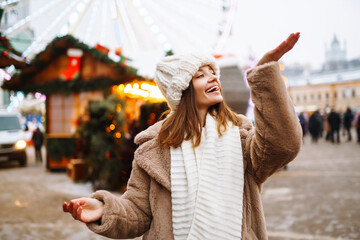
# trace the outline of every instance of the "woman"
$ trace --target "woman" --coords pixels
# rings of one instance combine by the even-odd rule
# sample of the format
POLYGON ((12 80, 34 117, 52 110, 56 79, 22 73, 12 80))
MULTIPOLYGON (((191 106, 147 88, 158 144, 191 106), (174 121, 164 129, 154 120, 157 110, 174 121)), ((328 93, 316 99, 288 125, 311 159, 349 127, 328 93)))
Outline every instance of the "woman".
POLYGON ((134 157, 133 168, 126 192, 119 198, 106 191, 97 191, 89 198, 79 198, 63 204, 63 210, 72 214, 74 218, 85 223, 93 232, 112 238, 132 238, 143 235, 144 239, 267 239, 266 229, 260 194, 263 183, 269 176, 295 158, 300 148, 302 140, 302 130, 280 74, 277 61, 294 46, 301 34, 296 33, 291 35, 275 49, 265 54, 254 69, 249 70, 247 74, 253 100, 255 104, 255 127, 244 115, 237 115, 228 108, 223 99, 219 75, 219 68, 212 57, 197 54, 167 57, 157 65, 155 79, 172 110, 165 120, 159 122, 139 134, 134 141, 139 145, 134 157))

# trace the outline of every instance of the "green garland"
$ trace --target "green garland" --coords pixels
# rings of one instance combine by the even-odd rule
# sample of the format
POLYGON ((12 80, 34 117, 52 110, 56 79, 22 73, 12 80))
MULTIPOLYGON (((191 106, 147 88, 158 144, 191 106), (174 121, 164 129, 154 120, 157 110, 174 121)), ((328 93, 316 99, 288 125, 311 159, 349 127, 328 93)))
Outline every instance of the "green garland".
MULTIPOLYGON (((90 47, 86 44, 80 41, 74 37, 70 35, 66 35, 61 37, 56 37, 52 42, 48 44, 46 48, 35 56, 30 63, 30 66, 33 66, 39 71, 45 68, 49 63, 51 59, 55 59, 61 55, 65 54, 70 45, 70 47, 79 48, 83 50, 84 52, 88 52, 94 57, 100 61, 112 65, 116 69, 121 72, 125 70, 125 74, 132 75, 137 73, 137 69, 130 67, 123 63, 124 57, 120 57, 120 62, 116 62, 107 56, 96 49, 90 47), (43 57, 45 54, 49 54, 49 59, 43 57)), ((22 77, 26 78, 30 77, 38 71, 34 71, 25 75, 22 77)))
POLYGON ((10 81, 5 81, 3 85, 4 90, 5 89, 18 91, 22 91, 26 94, 30 93, 39 92, 45 95, 49 95, 55 93, 63 94, 66 95, 70 94, 74 92, 82 92, 98 90, 107 90, 111 86, 132 81, 133 79, 126 76, 120 77, 116 80, 108 78, 102 77, 92 79, 85 81, 78 78, 71 81, 65 81, 61 79, 55 79, 49 82, 45 83, 34 83, 30 85, 26 85, 12 86, 10 85, 10 81))
POLYGON ((19 56, 21 56, 21 52, 16 51, 12 45, 11 44, 8 38, 0 32, 0 52, 1 54, 5 52, 11 52, 19 56))
POLYGON ((57 37, 41 52, 34 57, 29 66, 25 68, 19 73, 14 74, 12 78, 14 80, 4 81, 2 88, 9 90, 22 91, 25 93, 38 92, 45 94, 59 93, 64 94, 69 94, 73 92, 101 90, 106 89, 113 85, 129 82, 135 79, 146 81, 151 81, 138 75, 137 74, 137 69, 127 66, 124 62, 126 58, 120 55, 120 61, 116 62, 114 61, 106 55, 82 42, 70 35, 68 35, 61 37, 57 37), (52 81, 44 83, 35 83, 27 84, 31 78, 47 66, 48 66, 52 59, 58 58, 59 56, 64 55, 69 47, 74 47, 82 49, 84 52, 88 52, 98 60, 107 64, 117 71, 118 75, 117 79, 112 79, 105 77, 100 77, 92 79, 75 79, 71 81, 65 81, 62 79, 53 79, 52 81), (14 81, 18 83, 13 84, 14 81))
POLYGON ((67 158, 71 158, 75 156, 76 150, 75 152, 76 144, 76 139, 74 138, 48 138, 46 141, 47 153, 50 158, 57 162, 61 161, 62 156, 63 157, 67 158))
POLYGON ((175 54, 173 52, 171 48, 170 50, 166 51, 165 56, 171 56, 175 54))

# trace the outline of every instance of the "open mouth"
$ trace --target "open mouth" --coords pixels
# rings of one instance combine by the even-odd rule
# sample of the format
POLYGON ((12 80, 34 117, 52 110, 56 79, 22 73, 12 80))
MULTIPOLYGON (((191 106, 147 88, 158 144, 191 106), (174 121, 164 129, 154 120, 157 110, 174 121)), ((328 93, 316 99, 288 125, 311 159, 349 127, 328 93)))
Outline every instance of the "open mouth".
POLYGON ((210 88, 207 90, 206 89, 206 93, 209 93, 217 91, 220 89, 218 85, 214 86, 210 88))

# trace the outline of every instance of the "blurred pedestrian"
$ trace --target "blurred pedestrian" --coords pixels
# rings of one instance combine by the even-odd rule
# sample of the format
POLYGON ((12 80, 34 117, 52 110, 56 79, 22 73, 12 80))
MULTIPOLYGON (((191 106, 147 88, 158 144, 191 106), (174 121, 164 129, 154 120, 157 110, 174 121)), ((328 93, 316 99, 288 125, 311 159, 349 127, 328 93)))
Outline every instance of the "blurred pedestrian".
POLYGON ((37 127, 32 136, 32 139, 35 150, 35 158, 36 162, 42 162, 42 158, 41 149, 43 143, 44 137, 44 136, 39 127, 37 127))
POLYGON ((255 108, 255 128, 249 119, 232 111, 224 102, 219 76, 219 68, 212 55, 194 54, 166 56, 156 67, 155 79, 160 89, 167 100, 171 110, 164 120, 158 122, 136 136, 135 142, 140 145, 135 154, 132 171, 126 192, 119 198, 106 191, 97 191, 89 198, 72 199, 69 204, 63 202, 63 210, 72 214, 73 218, 86 223, 93 232, 112 238, 132 238, 143 235, 143 240, 170 239, 267 239, 266 228, 260 194, 262 185, 270 175, 295 158, 301 146, 301 127, 282 78, 277 60, 294 46, 300 35, 296 33, 291 35, 275 49, 264 55, 255 68, 248 71, 247 75, 255 108))
POLYGON ((304 112, 301 112, 299 115, 299 119, 303 134, 303 138, 304 138, 307 132, 306 125, 307 127, 306 117, 305 119, 304 112))
POLYGON ((352 110, 348 107, 344 115, 344 128, 346 129, 348 137, 348 141, 351 141, 352 140, 351 129, 352 123, 354 116, 352 110))
POLYGON ((323 127, 323 120, 318 110, 317 110, 310 116, 309 121, 309 131, 311 135, 312 139, 313 142, 317 142, 321 134, 323 127))
POLYGON ((323 137, 324 127, 324 119, 325 115, 324 111, 319 111, 319 119, 321 128, 320 130, 319 137, 321 138, 323 137))
POLYGON ((354 124, 356 129, 357 135, 357 142, 360 143, 360 112, 359 112, 355 115, 354 120, 355 124, 354 124))
POLYGON ((328 113, 325 113, 323 119, 324 131, 325 135, 325 139, 326 141, 330 141, 331 139, 331 127, 328 120, 328 113))
POLYGON ((330 138, 331 142, 335 143, 335 139, 334 139, 336 136, 336 142, 339 143, 340 143, 340 130, 341 120, 339 112, 338 114, 333 108, 328 116, 328 120, 330 127, 330 138))

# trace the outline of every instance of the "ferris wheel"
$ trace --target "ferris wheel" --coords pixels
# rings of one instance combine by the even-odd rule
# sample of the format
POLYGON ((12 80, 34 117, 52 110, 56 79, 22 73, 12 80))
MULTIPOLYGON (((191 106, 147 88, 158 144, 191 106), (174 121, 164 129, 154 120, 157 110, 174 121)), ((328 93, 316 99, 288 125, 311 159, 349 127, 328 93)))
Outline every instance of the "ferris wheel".
POLYGON ((121 48, 122 54, 141 64, 142 60, 149 63, 149 58, 159 57, 169 50, 173 52, 203 51, 215 54, 220 54, 230 34, 236 10, 237 0, 185 0, 179 1, 157 0, 51 0, 8 0, 0 2, 6 15, 18 10, 19 15, 16 22, 2 29, 2 33, 14 41, 21 41, 16 35, 27 29, 31 29, 33 35, 29 44, 23 52, 23 56, 29 59, 45 48, 48 43, 56 36, 70 34, 90 46, 100 44, 110 49, 110 57, 116 57, 115 50, 121 48))

